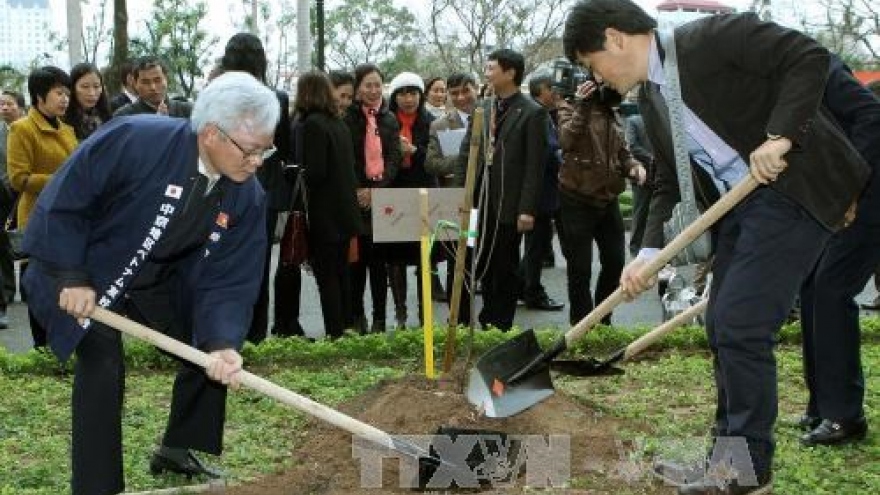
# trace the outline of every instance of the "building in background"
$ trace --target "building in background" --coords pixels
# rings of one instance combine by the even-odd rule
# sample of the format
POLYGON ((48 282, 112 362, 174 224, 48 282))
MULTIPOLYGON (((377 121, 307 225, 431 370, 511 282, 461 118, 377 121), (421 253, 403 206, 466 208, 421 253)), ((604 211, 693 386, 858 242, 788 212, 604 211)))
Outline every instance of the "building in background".
POLYGON ((734 8, 722 4, 713 0, 666 0, 657 5, 658 15, 658 22, 661 29, 669 28, 689 22, 698 18, 710 15, 722 14, 735 12, 734 8))
POLYGON ((0 0, 0 10, 3 14, 0 23, 0 66, 11 66, 17 69, 25 69, 37 58, 48 58, 54 50, 49 36, 51 21, 49 0, 0 0))

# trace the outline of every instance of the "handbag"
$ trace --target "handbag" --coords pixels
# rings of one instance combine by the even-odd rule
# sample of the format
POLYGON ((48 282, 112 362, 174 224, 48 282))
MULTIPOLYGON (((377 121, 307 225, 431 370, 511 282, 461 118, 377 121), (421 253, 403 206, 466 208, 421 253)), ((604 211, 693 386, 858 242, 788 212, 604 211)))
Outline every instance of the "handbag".
POLYGON ((286 266, 299 266, 308 259, 308 220, 307 215, 308 205, 306 192, 303 186, 302 169, 297 174, 292 194, 292 201, 291 210, 286 219, 283 233, 280 240, 279 262, 286 266), (296 210, 298 196, 302 194, 302 202, 305 211, 296 210))
POLYGON ((16 261, 28 258, 28 256, 24 251, 22 247, 24 238, 24 228, 18 228, 17 213, 19 202, 21 194, 17 194, 5 223, 4 228, 9 242, 12 259, 16 261))
MULTIPOLYGON (((666 62, 664 66, 667 84, 669 91, 666 97, 670 121, 681 201, 674 206, 671 217, 663 226, 664 239, 668 244, 701 215, 697 206, 693 186, 690 159, 685 143, 685 133, 683 102, 681 94, 676 51, 673 32, 670 30, 664 37, 664 47, 666 51, 666 62)), ((670 262, 674 265, 683 265, 701 263, 709 260, 712 254, 711 240, 708 232, 704 232, 690 244, 677 254, 670 262)))

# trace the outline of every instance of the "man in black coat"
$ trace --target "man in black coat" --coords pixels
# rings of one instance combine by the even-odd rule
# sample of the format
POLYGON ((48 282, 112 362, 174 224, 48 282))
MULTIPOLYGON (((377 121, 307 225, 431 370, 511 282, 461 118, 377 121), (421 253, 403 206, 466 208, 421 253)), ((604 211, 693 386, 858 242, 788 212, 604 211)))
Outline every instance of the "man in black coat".
MULTIPOLYGON (((482 275, 483 305, 479 320, 484 327, 493 326, 506 331, 512 327, 517 303, 517 274, 520 245, 523 233, 533 230, 542 183, 543 167, 547 154, 548 128, 548 113, 543 107, 520 91, 524 70, 524 58, 520 53, 507 49, 501 49, 489 54, 485 74, 487 82, 493 86, 495 96, 482 102, 485 112, 481 149, 475 202, 480 210, 479 236, 480 242, 477 253, 477 271, 482 275)), ((457 175, 464 177, 467 165, 468 148, 473 126, 471 121, 462 144, 457 175)))
POLYGON ((864 379, 861 366, 859 312, 854 297, 861 292, 880 261, 880 179, 876 170, 880 165, 880 101, 852 75, 849 69, 837 56, 833 56, 823 102, 855 147, 873 169, 871 179, 860 198, 854 222, 831 238, 816 267, 801 292, 801 312, 804 340, 805 375, 810 397, 805 416, 801 420, 801 426, 810 430, 801 440, 804 445, 830 445, 862 440, 868 430, 864 414, 864 379))
MULTIPOLYGON (((747 13, 704 18, 676 28, 675 40, 685 111, 685 127, 696 187, 717 197, 751 174, 761 185, 717 223, 711 301, 706 317, 708 337, 714 360, 717 400, 714 432, 717 446, 747 444, 752 471, 739 469, 735 480, 718 480, 710 470, 707 477, 679 486, 680 494, 728 494, 765 493, 769 490, 774 444, 772 429, 777 415, 777 388, 774 340, 796 295, 832 233, 844 225, 847 214, 868 178, 868 166, 820 107, 828 74, 829 54, 815 40, 747 13)), ((655 282, 640 271, 664 244, 662 226, 680 197, 665 101, 669 96, 664 70, 666 40, 658 36, 656 21, 630 0, 583 0, 574 7, 566 22, 563 42, 567 57, 590 67, 597 79, 624 94, 641 82, 640 107, 655 151, 665 165, 657 167, 656 185, 641 252, 624 270, 620 282, 632 298, 655 282)), ((740 453, 720 452, 727 459, 740 453)))
POLYGON ((158 114, 167 115, 172 117, 189 118, 192 110, 192 103, 169 99, 167 93, 167 69, 164 63, 156 57, 150 56, 145 56, 136 61, 132 70, 132 75, 135 89, 138 95, 138 100, 123 106, 114 112, 114 117, 141 114, 158 114))

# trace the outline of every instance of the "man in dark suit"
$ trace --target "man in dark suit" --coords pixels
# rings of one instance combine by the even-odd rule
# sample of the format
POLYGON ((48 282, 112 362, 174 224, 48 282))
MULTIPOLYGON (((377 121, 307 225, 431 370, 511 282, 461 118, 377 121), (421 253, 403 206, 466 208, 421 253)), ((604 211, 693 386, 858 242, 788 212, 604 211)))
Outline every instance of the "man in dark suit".
POLYGON ((134 102, 126 105, 114 112, 114 117, 141 114, 156 114, 167 115, 172 117, 189 118, 192 108, 192 104, 188 102, 169 99, 167 93, 167 69, 165 65, 158 57, 146 56, 135 61, 132 73, 135 89, 139 98, 134 102))
MULTIPOLYGON (((774 444, 772 432, 778 409, 774 340, 800 287, 818 259, 831 233, 843 226, 848 213, 868 177, 868 166, 820 107, 828 74, 829 54, 815 40, 747 13, 704 18, 676 28, 675 40, 684 106, 686 134, 697 194, 711 201, 751 174, 761 185, 717 224, 710 305, 706 317, 718 396, 714 431, 719 447, 729 443, 721 437, 745 439, 756 479, 741 474, 721 487, 712 470, 702 479, 679 486, 680 494, 728 494, 765 493, 769 490, 774 444)), ((639 103, 653 147, 665 166, 658 166, 654 193, 641 252, 620 277, 624 289, 632 298, 655 283, 640 271, 664 243, 662 227, 679 198, 674 156, 665 102, 669 95, 663 67, 666 58, 655 20, 629 0, 581 0, 567 18, 563 41, 567 57, 590 67, 597 79, 623 93, 643 82, 639 103)))
POLYGON ((529 83, 530 96, 540 105, 548 110, 548 140, 547 151, 542 166, 542 185, 539 195, 538 205, 533 229, 524 235, 524 247, 523 258, 519 267, 521 276, 522 288, 521 298, 528 308, 547 311, 559 311, 565 306, 549 296, 541 281, 542 270, 545 260, 552 257, 553 218, 557 216, 560 208, 559 185, 559 172, 562 160, 560 147, 558 126, 554 118, 557 112, 556 108, 560 98, 556 90, 552 86, 553 81, 549 74, 539 74, 530 78, 529 83))
POLYGON ((833 445, 861 440, 866 436, 867 424, 864 414, 864 379, 861 366, 859 312, 854 297, 862 291, 880 260, 880 175, 876 172, 880 164, 880 101, 856 79, 838 57, 833 56, 823 102, 855 147, 873 169, 871 180, 862 193, 854 222, 831 238, 819 262, 801 292, 801 315, 804 338, 805 375, 810 397, 805 416, 801 420, 801 426, 810 431, 800 439, 804 445, 833 445))
MULTIPOLYGON (((533 230, 542 183, 543 165, 547 155, 548 112, 520 91, 524 70, 524 59, 521 54, 509 49, 499 49, 489 55, 484 75, 494 91, 494 96, 484 101, 485 125, 476 131, 483 133, 481 147, 476 204, 480 210, 479 236, 481 241, 477 251, 477 271, 482 275, 483 307, 478 319, 484 327, 493 326, 503 330, 509 330, 513 324, 518 294, 516 281, 519 258, 518 247, 524 233, 533 230)), ((475 131, 470 121, 463 143, 458 164, 458 175, 463 177, 466 169, 470 134, 475 131)))
POLYGON ((134 64, 132 61, 124 61, 119 68, 119 78, 122 85, 121 91, 110 99, 111 112, 115 112, 124 106, 134 102, 138 99, 134 84, 134 78, 133 74, 134 64))

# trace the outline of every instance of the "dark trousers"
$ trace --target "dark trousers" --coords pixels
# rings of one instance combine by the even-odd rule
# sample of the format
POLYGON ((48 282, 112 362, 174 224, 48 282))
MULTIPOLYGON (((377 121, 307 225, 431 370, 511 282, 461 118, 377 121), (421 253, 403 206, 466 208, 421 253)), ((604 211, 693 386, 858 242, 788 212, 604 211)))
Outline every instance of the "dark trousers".
POLYGON ((770 474, 774 444, 772 430, 778 412, 777 395, 777 371, 774 353, 776 334, 786 319, 799 289, 815 264, 830 234, 799 205, 768 187, 761 187, 721 220, 713 266, 713 277, 706 319, 708 339, 713 355, 714 373, 717 392, 716 429, 720 436, 746 437, 756 472, 759 476, 770 474))
MULTIPOLYGON (((72 495, 107 495, 120 493, 124 487, 122 447, 122 415, 125 371, 124 367, 121 334, 117 331, 93 322, 93 326, 78 345, 72 399, 72 495)), ((226 387, 207 378, 203 370, 194 365, 181 362, 174 385, 170 413, 162 444, 168 447, 193 449, 215 454, 221 454, 226 400, 226 387)), ((143 318, 142 314, 152 310, 150 304, 138 311, 129 302, 123 310, 131 318, 159 330, 164 329, 143 318)), ((173 325, 164 332, 184 342, 191 342, 188 330, 173 325)))
POLYGON ((351 265, 352 297, 352 316, 356 319, 365 317, 364 300, 367 278, 367 271, 369 270, 370 289, 373 304, 372 313, 373 321, 385 321, 388 289, 388 273, 385 259, 377 245, 373 243, 370 235, 363 235, 358 237, 358 261, 351 265))
MULTIPOLYGON (((276 267, 274 281, 274 306, 273 310, 274 322, 272 335, 279 336, 305 335, 298 320, 300 305, 301 283, 301 271, 298 265, 285 265, 279 262, 276 267)), ((269 210, 267 214, 267 220, 266 231, 268 240, 263 275, 258 298, 254 306, 251 326, 246 339, 255 344, 264 341, 268 334, 269 285, 272 263, 272 253, 274 233, 279 211, 269 210)))
MULTIPOLYGON (((0 228, 0 278, 0 289, 2 289, 2 301, 4 306, 13 301, 16 291, 16 281, 13 258, 9 239, 5 229, 0 228)), ((14 195, 4 186, 0 183, 0 219, 4 220, 8 218, 14 204, 14 195)))
POLYGON ((349 270, 347 258, 348 252, 348 242, 337 242, 310 243, 311 257, 311 264, 318 288, 326 335, 332 338, 338 338, 342 336, 347 323, 351 321, 351 287, 349 270))
MULTIPOLYGON (((586 316, 594 307, 594 301, 601 302, 616 290, 619 285, 620 276, 625 262, 623 221, 617 199, 603 207, 594 206, 579 200, 568 194, 562 194, 561 199, 561 214, 565 235, 561 238, 564 255, 567 261, 567 276, 570 318, 570 323, 574 325, 586 316), (597 282, 594 299, 591 289, 593 242, 595 241, 599 251, 600 271, 597 282)), ((603 319, 604 324, 610 323, 610 315, 603 319)))
POLYGON ((866 195, 859 204, 859 212, 853 224, 831 237, 818 263, 801 290, 801 317, 805 374, 805 380, 810 394, 806 414, 838 422, 852 421, 864 416, 863 404, 865 388, 860 356, 860 333, 859 310, 854 298, 862 291, 880 261, 880 197, 866 195))
MULTIPOLYGON (((35 348, 43 348, 47 346, 47 331, 34 315, 30 308, 28 308, 28 316, 31 333, 35 348)), ((21 263, 21 273, 23 277, 28 265, 27 263, 21 263)), ((22 298, 26 300, 27 294, 22 286, 23 291, 22 294, 22 298)))
POLYGON ((631 185, 633 196, 633 207, 631 219, 632 223, 631 238, 630 237, 629 248, 630 254, 635 258, 642 245, 642 239, 644 235, 650 204, 653 193, 653 188, 649 186, 632 183, 631 185))
POLYGON ((519 268, 523 284, 522 297, 525 301, 536 302, 547 297, 545 289, 541 282, 541 276, 544 261, 552 254, 552 217, 550 213, 540 213, 534 217, 534 229, 524 234, 524 253, 519 268))
POLYGON ((480 323, 485 327, 490 325, 507 332, 513 325, 518 297, 518 285, 519 248, 523 236, 513 224, 495 224, 491 213, 487 216, 490 220, 488 225, 482 229, 483 236, 479 254, 478 273, 482 273, 483 306, 479 316, 480 323))

